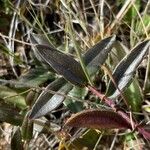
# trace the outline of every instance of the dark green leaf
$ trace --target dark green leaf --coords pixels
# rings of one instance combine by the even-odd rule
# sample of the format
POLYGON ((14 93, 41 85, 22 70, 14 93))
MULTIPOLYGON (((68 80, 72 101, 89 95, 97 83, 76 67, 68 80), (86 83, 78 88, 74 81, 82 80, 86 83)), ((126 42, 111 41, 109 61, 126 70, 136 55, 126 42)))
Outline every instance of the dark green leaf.
POLYGON ((21 133, 19 126, 14 133, 11 139, 11 150, 23 150, 23 145, 21 133))
POLYGON ((123 94, 129 107, 130 107, 133 112, 140 112, 142 107, 143 97, 142 92, 139 85, 137 80, 133 80, 133 81, 130 85, 124 92, 123 94))
POLYGON ((134 3, 134 6, 132 5, 127 12, 124 17, 124 21, 128 23, 127 24, 131 25, 133 21, 137 21, 137 18, 136 18, 138 15, 138 11, 140 11, 140 5, 141 1, 140 0, 136 0, 134 3), (136 6, 136 10, 135 8, 136 6))
POLYGON ((4 103, 1 99, 0 101, 0 120, 1 122, 5 122, 10 123, 10 124, 15 125, 17 126, 22 124, 23 119, 22 115, 20 115, 18 111, 11 105, 4 103))
POLYGON ((67 93, 67 91, 69 91, 72 86, 69 84, 65 84, 65 80, 63 78, 59 78, 61 79, 58 79, 53 82, 47 86, 45 90, 41 93, 33 107, 31 111, 30 118, 33 119, 40 117, 48 113, 56 108, 63 102, 64 98, 64 96, 56 94, 53 97, 53 93, 52 95, 48 90, 50 90, 57 91, 63 94, 67 93))
POLYGON ((80 86, 85 86, 87 84, 87 80, 85 75, 80 64, 70 56, 59 51, 53 48, 43 45, 37 45, 36 47, 38 51, 38 52, 43 59, 59 74, 63 76, 65 79, 69 81, 73 84, 80 86))
POLYGON ((80 150, 84 150, 86 146, 87 147, 89 148, 86 150, 94 150, 94 148, 101 134, 101 132, 97 132, 96 130, 92 129, 91 130, 85 131, 81 137, 80 134, 81 134, 80 132, 78 136, 77 134, 75 140, 71 141, 71 145, 70 143, 68 149, 71 150, 75 150, 73 149, 80 150))
MULTIPOLYGON (((143 58, 148 51, 148 46, 149 48, 150 44, 149 40, 147 40, 139 44, 125 57, 122 60, 118 65, 114 71, 113 73, 113 77, 116 84, 120 90, 123 90, 131 80, 136 70, 136 69, 143 59, 143 58)), ((110 97, 110 98, 114 98, 121 94, 120 93, 118 89, 117 89, 112 81, 110 81, 108 87, 108 89, 106 95, 110 97)))
POLYGON ((28 112, 24 118, 21 128, 22 139, 23 138, 25 140, 31 140, 33 135, 33 120, 32 122, 29 118, 29 114, 28 112))
POLYGON ((25 98, 17 93, 17 92, 5 86, 0 85, 0 98, 4 99, 5 101, 12 104, 17 107, 22 109, 26 108, 25 98))
POLYGON ((69 110, 75 113, 80 111, 83 110, 84 106, 83 107, 83 102, 81 102, 74 100, 73 97, 81 99, 85 100, 84 99, 87 94, 88 90, 85 88, 83 88, 75 86, 76 87, 72 87, 74 88, 67 94, 72 97, 71 99, 70 97, 65 99, 64 104, 65 106, 69 108, 69 110))
POLYGON ((47 71, 48 70, 41 67, 37 67, 39 68, 30 69, 28 72, 21 76, 20 77, 19 79, 20 85, 16 85, 16 87, 25 87, 29 85, 34 86, 32 87, 37 86, 43 83, 49 79, 54 79, 54 77, 51 73, 47 71))
POLYGON ((131 127, 126 121, 126 120, 116 113, 111 111, 104 111, 96 110, 92 109, 94 110, 88 110, 77 113, 69 118, 65 124, 65 126, 78 127, 83 127, 99 129, 105 129, 122 128, 131 128, 131 127))
POLYGON ((102 40, 98 43, 92 47, 85 53, 83 57, 84 61, 85 64, 90 71, 88 72, 91 74, 93 74, 98 70, 99 66, 103 64, 107 58, 108 54, 111 50, 114 43, 115 41, 116 43, 116 37, 115 35, 110 37, 109 37, 102 40))

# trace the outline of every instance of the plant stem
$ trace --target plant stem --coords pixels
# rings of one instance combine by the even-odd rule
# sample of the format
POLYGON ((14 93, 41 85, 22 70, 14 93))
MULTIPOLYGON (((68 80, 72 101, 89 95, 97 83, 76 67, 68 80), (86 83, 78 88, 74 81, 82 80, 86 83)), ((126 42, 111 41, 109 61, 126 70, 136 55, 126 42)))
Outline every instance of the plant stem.
POLYGON ((102 94, 93 87, 89 85, 89 86, 86 87, 90 90, 90 91, 101 99, 109 106, 117 113, 122 117, 130 124, 134 131, 134 129, 136 129, 140 132, 138 133, 141 133, 145 139, 150 139, 150 132, 146 131, 143 127, 139 126, 139 124, 137 123, 130 117, 124 112, 120 109, 117 108, 115 103, 110 99, 108 98, 103 94, 102 94))
MULTIPOLYGON (((75 49, 76 52, 80 62, 81 66, 88 81, 91 86, 93 85, 92 80, 91 80, 86 67, 84 63, 83 59, 81 55, 80 48, 79 48, 77 43, 75 39, 75 37, 73 31, 73 27, 71 23, 69 23, 69 27, 70 31, 69 29, 70 32, 69 33, 72 39, 75 49)), ((70 22, 72 21, 67 21, 70 22)))
POLYGON ((115 105, 115 104, 111 99, 107 98, 106 98, 104 94, 102 94, 93 87, 91 86, 86 87, 94 94, 104 101, 106 101, 104 102, 114 110, 116 110, 115 105))

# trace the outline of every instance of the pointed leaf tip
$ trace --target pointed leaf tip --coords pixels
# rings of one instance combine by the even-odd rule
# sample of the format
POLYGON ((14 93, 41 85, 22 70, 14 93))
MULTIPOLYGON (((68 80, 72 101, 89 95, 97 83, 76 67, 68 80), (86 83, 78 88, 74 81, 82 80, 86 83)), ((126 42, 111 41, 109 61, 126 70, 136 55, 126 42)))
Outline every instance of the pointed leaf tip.
POLYGON ((98 129, 102 128, 105 129, 122 128, 131 128, 130 124, 127 123, 126 120, 116 113, 111 111, 103 111, 92 109, 94 110, 90 110, 82 111, 71 116, 67 121, 64 126, 64 127, 68 126, 75 127, 94 128, 98 129))
POLYGON ((111 36, 104 39, 99 42, 93 46, 84 54, 83 59, 85 64, 88 68, 90 70, 90 74, 93 74, 98 70, 99 66, 103 64, 107 58, 108 54, 111 50, 113 46, 113 45, 116 41, 116 35, 112 36, 111 36))
POLYGON ((43 90, 41 94, 40 94, 32 108, 31 112, 29 116, 30 119, 35 119, 45 115, 56 108, 60 105, 63 99, 63 96, 61 100, 56 100, 58 99, 51 100, 51 99, 53 96, 54 95, 50 93, 49 90, 58 91, 63 85, 64 87, 65 81, 63 78, 58 78, 60 79, 57 79, 48 85, 45 90, 43 90))
POLYGON ((51 45, 50 44, 48 40, 45 36, 46 35, 32 33, 30 35, 30 42, 33 44, 39 44, 44 45, 53 46, 51 45))
POLYGON ((63 76, 65 79, 69 81, 73 84, 80 86, 85 86, 87 84, 87 80, 85 75, 80 64, 74 59, 70 56, 59 51, 51 47, 44 45, 36 45, 38 52, 42 58, 43 59, 59 74, 63 76))
MULTIPOLYGON (((122 91, 128 84, 131 80, 138 66, 141 62, 148 51, 150 44, 150 40, 146 40, 134 47, 129 54, 124 57, 121 61, 116 67, 112 75, 113 75, 113 78, 118 88, 122 91)), ((108 98, 114 98, 120 95, 120 91, 117 89, 116 88, 112 80, 110 80, 107 91, 106 95, 110 97, 108 98)))

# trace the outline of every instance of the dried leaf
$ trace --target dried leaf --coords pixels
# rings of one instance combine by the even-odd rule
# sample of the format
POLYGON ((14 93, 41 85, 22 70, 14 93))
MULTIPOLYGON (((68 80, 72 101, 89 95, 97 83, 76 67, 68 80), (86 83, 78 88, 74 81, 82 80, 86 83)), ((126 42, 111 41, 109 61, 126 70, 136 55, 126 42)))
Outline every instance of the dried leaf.
POLYGON ((87 80, 85 75, 80 64, 70 56, 59 51, 51 47, 44 45, 36 45, 38 52, 43 59, 59 74, 63 76, 65 79, 69 81, 73 84, 80 86, 85 86, 87 84, 87 80))
MULTIPOLYGON (((143 59, 143 58, 148 51, 148 47, 150 46, 150 41, 148 40, 146 40, 138 45, 125 57, 122 60, 118 65, 114 71, 113 74, 113 78, 116 84, 121 91, 124 89, 131 80, 136 70, 136 69, 143 59)), ((121 94, 120 93, 118 89, 117 89, 112 81, 110 81, 108 87, 108 89, 106 95, 110 97, 108 98, 114 98, 121 94)))
POLYGON ((111 111, 103 111, 97 110, 93 109, 95 110, 88 110, 77 113, 69 118, 65 124, 65 126, 80 127, 94 128, 99 129, 103 128, 104 129, 122 128, 128 128, 132 127, 126 122, 126 120, 116 113, 111 111))

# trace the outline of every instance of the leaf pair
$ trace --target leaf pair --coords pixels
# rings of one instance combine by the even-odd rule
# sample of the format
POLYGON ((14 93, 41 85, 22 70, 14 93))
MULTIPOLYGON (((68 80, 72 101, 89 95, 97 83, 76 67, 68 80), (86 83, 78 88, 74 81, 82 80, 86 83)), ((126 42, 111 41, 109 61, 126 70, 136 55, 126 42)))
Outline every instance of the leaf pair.
MULTIPOLYGON (((48 43, 42 42, 46 40, 33 34, 31 36, 31 42, 36 45, 38 41, 42 45, 37 45, 35 50, 37 50, 37 54, 50 65, 55 70, 65 78, 73 84, 81 86, 88 84, 85 76, 79 63, 71 57, 55 49, 50 46, 48 46, 48 43)), ((51 111, 55 109, 62 103, 65 98, 64 96, 57 94, 56 93, 53 97, 48 91, 49 90, 53 90, 58 92, 59 93, 66 94, 71 90, 72 86, 69 84, 65 84, 63 79, 62 78, 55 81, 49 85, 48 86, 45 91, 42 92, 38 98, 31 111, 30 118, 34 119, 44 115, 51 111)), ((98 70, 98 66, 102 64, 106 59, 109 51, 110 51, 113 44, 115 42, 116 36, 112 36, 105 39, 100 42, 87 51, 83 56, 85 63, 88 68, 92 67, 95 69, 90 73, 92 74, 98 70)))
MULTIPOLYGON (((40 37, 37 37, 33 34, 31 34, 31 41, 34 45, 35 43, 37 44, 35 47, 36 49, 36 53, 46 62, 59 74, 72 83, 72 84, 80 86, 84 86, 88 84, 87 81, 86 77, 79 62, 78 62, 70 56, 61 52, 58 50, 54 48, 46 42, 46 45, 42 38, 40 41, 40 37), (37 43, 37 42, 41 42, 38 44, 37 43)), ((94 74, 97 71, 98 67, 104 63, 107 57, 107 56, 111 49, 113 44, 116 40, 116 36, 111 36, 101 41, 88 50, 83 56, 83 61, 84 59, 85 65, 89 68, 94 68, 94 71, 90 74, 94 74)))
MULTIPOLYGON (((81 86, 85 86, 87 83, 88 85, 87 80, 85 76, 79 63, 71 57, 49 46, 45 45, 37 45, 36 48, 38 52, 39 55, 55 70, 65 78, 73 84, 81 86)), ((119 95, 120 93, 118 89, 116 87, 117 85, 120 90, 123 90, 124 88, 128 83, 131 79, 136 68, 142 60, 148 49, 149 44, 149 40, 143 42, 132 50, 131 53, 126 56, 120 63, 116 68, 113 74, 113 77, 116 83, 116 86, 114 85, 112 81, 110 81, 109 86, 107 93, 107 95, 113 98, 119 95)), ((100 42, 90 49, 84 54, 83 58, 87 67, 91 67, 95 68, 102 64, 106 60, 108 53, 111 49, 112 46, 115 41, 115 36, 104 39, 100 42)), ((62 98, 58 99, 57 95, 54 95, 54 98, 50 99, 52 95, 47 93, 47 91, 44 91, 39 97, 33 108, 31 112, 30 118, 36 118, 46 114, 47 113, 55 109, 56 108, 63 102, 64 98, 63 96, 58 96, 62 98)), ((64 92, 64 89, 68 86, 67 91, 66 89, 65 93, 70 91, 71 87, 72 86, 66 85, 59 90, 64 92)))
MULTIPOLYGON (((124 58, 122 60, 118 65, 114 71, 113 76, 113 77, 116 84, 115 86, 112 80, 109 83, 109 87, 107 93, 107 95, 110 97, 108 98, 113 98, 117 97, 120 93, 119 89, 120 90, 122 91, 127 85, 131 79, 137 67, 143 59, 143 58, 148 51, 148 49, 150 45, 150 41, 148 39, 137 46, 124 58), (118 86, 119 90, 117 88, 118 86)), ((83 111, 76 114, 69 118, 66 123, 65 126, 79 127, 96 128, 103 128, 107 129, 111 128, 131 128, 131 126, 123 117, 118 114, 114 112, 107 111, 91 110, 86 110, 88 111, 83 111)))

